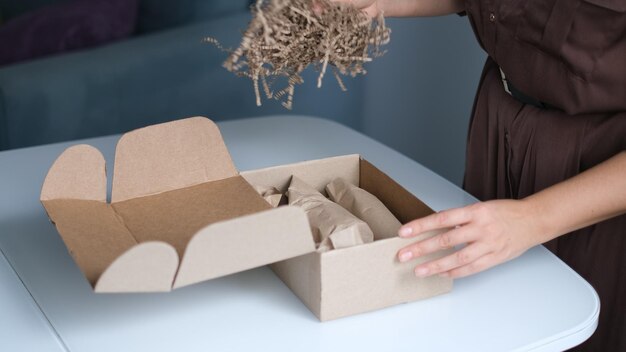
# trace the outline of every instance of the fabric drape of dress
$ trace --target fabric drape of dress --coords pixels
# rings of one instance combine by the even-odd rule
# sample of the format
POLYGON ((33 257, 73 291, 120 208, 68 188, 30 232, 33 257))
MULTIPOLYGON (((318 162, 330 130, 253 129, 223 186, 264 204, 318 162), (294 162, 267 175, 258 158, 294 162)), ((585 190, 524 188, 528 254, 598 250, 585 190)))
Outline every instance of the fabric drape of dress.
MULTIPOLYGON (((466 0, 466 12, 480 45, 489 55, 483 71, 474 105, 468 138, 466 171, 464 186, 467 191, 482 200, 506 198, 520 199, 574 176, 626 150, 626 0, 466 0), (551 107, 543 108, 523 104, 506 93, 503 87, 499 67, 517 90, 551 107)), ((577 351, 626 351, 626 214, 560 237, 544 245, 589 282, 600 296, 601 310, 598 329, 590 339, 573 349, 577 351)), ((563 203, 563 212, 568 211, 568 205, 563 203)))

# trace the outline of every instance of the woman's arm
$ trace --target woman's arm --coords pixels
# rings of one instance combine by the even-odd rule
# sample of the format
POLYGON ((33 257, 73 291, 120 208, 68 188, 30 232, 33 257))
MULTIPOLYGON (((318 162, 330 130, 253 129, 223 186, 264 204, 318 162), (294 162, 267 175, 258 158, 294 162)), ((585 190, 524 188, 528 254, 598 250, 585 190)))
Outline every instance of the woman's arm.
POLYGON ((346 2, 351 4, 358 8, 363 9, 369 16, 374 17, 383 12, 386 17, 432 16, 438 16, 458 13, 464 11, 464 0, 334 0, 337 1, 346 2))
POLYGON ((398 233, 402 237, 412 237, 420 233, 441 228, 454 228, 446 232, 403 248, 398 253, 399 260, 405 262, 436 251, 465 243, 468 245, 448 256, 418 265, 415 269, 415 274, 421 277, 437 274, 447 277, 462 277, 476 273, 519 256, 529 248, 580 228, 626 213, 626 152, 623 151, 604 162, 578 175, 521 200, 497 200, 478 203, 465 207, 443 211, 411 222, 403 226, 398 233))

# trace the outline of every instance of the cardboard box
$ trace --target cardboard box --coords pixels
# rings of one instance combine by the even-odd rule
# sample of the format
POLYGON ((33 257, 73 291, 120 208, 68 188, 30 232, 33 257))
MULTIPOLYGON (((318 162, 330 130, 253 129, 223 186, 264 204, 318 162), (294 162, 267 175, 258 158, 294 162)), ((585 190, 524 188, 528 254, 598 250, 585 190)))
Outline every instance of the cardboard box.
MULTIPOLYGON (((322 252, 314 252, 273 264, 272 269, 281 279, 319 319, 323 321, 430 297, 450 291, 452 287, 452 280, 436 276, 419 279, 413 274, 413 268, 419 262, 401 263, 397 260, 397 251, 412 242, 433 236, 437 232, 430 232, 413 239, 406 239, 398 237, 382 238, 374 233, 374 242, 353 247, 322 252)), ((347 155, 245 172, 241 174, 250 184, 275 187, 284 193, 287 189, 293 174, 323 193, 326 185, 337 177, 341 177, 375 195, 402 223, 434 213, 430 208, 369 162, 356 155, 347 155)), ((451 251, 444 251, 420 258, 420 262, 443 256, 451 251)))
MULTIPOLYGON (((316 251, 306 214, 295 206, 270 207, 251 185, 273 186, 285 192, 293 174, 322 191, 325 185, 336 177, 342 177, 374 194, 403 222, 432 213, 431 209, 370 163, 355 154, 239 173, 234 166, 217 126, 207 118, 195 117, 143 128, 123 135, 116 149, 111 201, 107 202, 107 184, 104 158, 98 150, 86 145, 71 146, 55 161, 46 178, 41 193, 41 201, 75 261, 96 292, 142 292, 165 291, 268 264, 290 289, 323 321, 437 295, 451 290, 453 280, 439 277, 415 278, 412 270, 416 263, 398 263, 396 252, 416 239, 376 238, 373 243, 321 253, 316 251)), ((444 251, 420 260, 443 256, 444 251)), ((432 232, 420 237, 436 235, 432 232)))

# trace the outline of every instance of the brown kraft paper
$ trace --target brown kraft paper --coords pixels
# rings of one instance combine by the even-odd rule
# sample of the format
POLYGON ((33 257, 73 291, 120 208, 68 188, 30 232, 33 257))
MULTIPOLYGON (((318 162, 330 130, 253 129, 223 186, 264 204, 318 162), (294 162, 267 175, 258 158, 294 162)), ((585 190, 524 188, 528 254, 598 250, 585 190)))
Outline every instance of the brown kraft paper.
POLYGON ((353 215, 348 211, 339 205, 329 200, 322 194, 306 183, 298 178, 293 176, 287 194, 289 201, 289 205, 293 205, 301 207, 306 213, 310 223, 315 240, 318 245, 318 251, 324 251, 349 247, 361 244, 368 243, 373 241, 373 232, 367 224, 353 215))
POLYGON ((283 195, 277 188, 269 186, 253 185, 254 188, 271 206, 275 208, 284 203, 286 203, 283 195))
POLYGON ((336 178, 326 186, 326 191, 330 199, 341 206, 360 219, 367 223, 373 232, 376 239, 390 238, 396 236, 398 231, 402 224, 377 197, 342 178, 336 178))

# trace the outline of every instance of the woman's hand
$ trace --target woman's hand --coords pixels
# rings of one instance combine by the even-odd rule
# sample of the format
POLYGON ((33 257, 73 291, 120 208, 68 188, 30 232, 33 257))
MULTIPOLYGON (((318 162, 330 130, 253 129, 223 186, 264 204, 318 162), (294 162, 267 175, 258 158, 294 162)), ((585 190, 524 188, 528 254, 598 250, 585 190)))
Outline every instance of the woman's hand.
POLYGON ((400 17, 423 16, 438 16, 456 13, 464 11, 464 0, 331 0, 334 1, 348 3, 365 12, 371 17, 376 17, 382 12, 385 17, 400 17))
POLYGON ((345 2, 350 4, 355 7, 365 12, 368 16, 373 17, 377 17, 383 10, 379 7, 379 3, 382 3, 382 1, 372 0, 333 0, 336 1, 345 2))
POLYGON ((415 267, 415 276, 422 277, 437 275, 455 278, 471 275, 517 257, 533 246, 542 243, 539 227, 523 200, 495 200, 475 204, 461 208, 443 211, 405 224, 399 231, 400 237, 412 237, 425 232, 438 229, 453 228, 449 230, 401 249, 398 253, 399 261, 406 262, 424 255, 463 244, 468 245, 445 257, 421 264, 415 267))
POLYGON ((597 165, 567 180, 547 188, 522 200, 497 200, 478 203, 466 207, 444 211, 408 223, 399 230, 400 237, 412 237, 427 231, 448 228, 453 229, 401 249, 398 253, 399 260, 405 262, 436 251, 467 243, 466 246, 445 257, 418 265, 415 269, 416 275, 421 277, 437 274, 450 277, 462 277, 479 272, 519 256, 530 248, 559 236, 595 223, 626 213, 626 150, 597 165))

